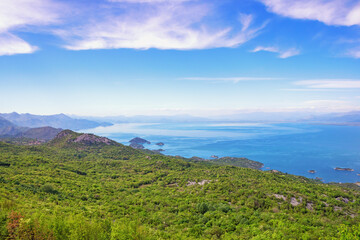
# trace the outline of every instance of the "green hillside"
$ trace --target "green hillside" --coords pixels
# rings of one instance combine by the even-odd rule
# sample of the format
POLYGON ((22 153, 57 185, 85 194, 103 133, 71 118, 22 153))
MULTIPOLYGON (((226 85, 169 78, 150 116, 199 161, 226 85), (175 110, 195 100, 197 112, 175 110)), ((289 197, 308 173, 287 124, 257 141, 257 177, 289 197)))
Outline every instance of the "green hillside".
POLYGON ((206 239, 359 239, 360 191, 319 183, 303 177, 244 168, 211 164, 155 154, 149 155, 143 152, 91 134, 80 134, 69 131, 63 131, 52 141, 45 145, 37 146, 20 146, 0 142, 0 239, 206 239))

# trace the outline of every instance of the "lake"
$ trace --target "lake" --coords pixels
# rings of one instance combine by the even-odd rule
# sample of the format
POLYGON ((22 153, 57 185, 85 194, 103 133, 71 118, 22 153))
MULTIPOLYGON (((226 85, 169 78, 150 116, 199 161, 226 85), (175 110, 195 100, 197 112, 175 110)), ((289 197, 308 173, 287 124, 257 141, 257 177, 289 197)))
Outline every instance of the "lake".
POLYGON ((249 123, 186 123, 182 124, 176 123, 151 123, 144 124, 129 123, 125 124, 118 124, 108 127, 101 127, 82 131, 108 137, 129 146, 129 140, 136 136, 144 138, 152 143, 144 147, 151 149, 164 149, 164 154, 188 157, 196 156, 209 159, 211 155, 239 157, 244 157, 264 163, 263 170, 274 169, 292 174, 305 176, 311 178, 320 177, 325 182, 355 182, 360 181, 360 176, 356 175, 360 173, 360 126, 352 126, 320 125, 293 123, 271 124, 249 123), (356 170, 352 172, 334 170, 335 167, 347 167, 356 170), (154 144, 161 141, 166 144, 160 147, 154 144), (308 173, 309 170, 316 170, 315 174, 308 173))

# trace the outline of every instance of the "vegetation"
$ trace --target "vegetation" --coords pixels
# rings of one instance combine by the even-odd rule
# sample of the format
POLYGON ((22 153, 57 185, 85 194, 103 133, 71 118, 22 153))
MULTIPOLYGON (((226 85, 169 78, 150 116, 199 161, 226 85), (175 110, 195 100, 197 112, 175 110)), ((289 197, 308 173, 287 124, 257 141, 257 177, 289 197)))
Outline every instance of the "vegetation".
POLYGON ((247 158, 226 157, 225 157, 220 158, 211 160, 212 163, 222 165, 229 165, 234 166, 247 168, 258 169, 262 168, 264 166, 263 163, 247 159, 247 158))
POLYGON ((230 166, 215 165, 208 162, 193 162, 188 160, 156 154, 150 154, 128 147, 103 140, 96 141, 92 136, 93 144, 88 142, 74 141, 82 135, 68 131, 46 145, 34 146, 21 146, 0 142, 0 239, 205 239, 359 239, 360 235, 359 215, 360 205, 359 191, 335 185, 323 184, 303 177, 230 166))

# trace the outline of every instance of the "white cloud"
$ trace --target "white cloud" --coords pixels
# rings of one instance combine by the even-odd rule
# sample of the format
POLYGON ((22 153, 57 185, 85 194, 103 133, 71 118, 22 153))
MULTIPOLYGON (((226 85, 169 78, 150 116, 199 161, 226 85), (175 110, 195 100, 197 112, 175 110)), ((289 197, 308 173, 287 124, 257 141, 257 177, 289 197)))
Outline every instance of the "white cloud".
POLYGON ((185 78, 180 78, 183 80, 202 81, 219 81, 232 82, 237 83, 241 81, 260 81, 277 80, 281 80, 281 78, 277 78, 261 77, 220 77, 216 78, 208 77, 187 77, 185 78))
POLYGON ((37 47, 32 46, 23 40, 11 34, 4 34, 0 35, 0 56, 5 55, 24 54, 28 53, 32 53, 37 50, 37 47))
POLYGON ((287 58, 301 54, 299 53, 301 52, 297 49, 293 48, 283 51, 280 51, 279 54, 279 58, 287 58))
POLYGON ((341 25, 345 26, 360 25, 360 5, 359 1, 349 0, 258 0, 267 6, 268 11, 287 17, 298 19, 315 20, 322 22, 328 25, 341 25))
POLYGON ((308 88, 319 89, 349 89, 360 88, 360 80, 342 79, 324 79, 320 80, 307 80, 299 81, 295 82, 295 85, 304 86, 308 88))
POLYGON ((251 15, 239 15, 239 27, 216 26, 205 21, 213 14, 212 9, 210 4, 193 1, 151 1, 139 0, 133 1, 127 0, 123 0, 112 7, 123 7, 124 11, 118 12, 114 11, 106 14, 106 18, 101 18, 102 13, 98 13, 94 20, 82 26, 64 31, 57 31, 57 34, 64 38, 68 43, 65 48, 72 50, 101 49, 113 49, 122 48, 145 49, 153 48, 162 49, 175 49, 179 50, 200 49, 205 49, 223 47, 235 47, 255 37, 258 33, 265 25, 257 27, 251 27, 253 20, 251 15), (135 2, 141 5, 136 7, 123 2, 135 2), (141 4, 147 2, 152 4, 141 4))
POLYGON ((269 52, 278 53, 278 57, 281 58, 287 58, 301 54, 299 50, 295 48, 291 48, 286 50, 282 50, 276 47, 267 47, 259 46, 257 47, 250 52, 254 52, 265 51, 269 52))
POLYGON ((251 51, 253 52, 266 51, 271 52, 275 52, 275 53, 279 52, 279 49, 275 47, 267 47, 259 46, 257 47, 253 50, 251 51))
POLYGON ((58 21, 58 16, 56 12, 58 5, 49 0, 1 0, 0 3, 0 55, 10 55, 24 53, 32 53, 38 48, 31 45, 12 33, 15 31, 20 31, 31 26, 42 26, 54 23, 58 21))

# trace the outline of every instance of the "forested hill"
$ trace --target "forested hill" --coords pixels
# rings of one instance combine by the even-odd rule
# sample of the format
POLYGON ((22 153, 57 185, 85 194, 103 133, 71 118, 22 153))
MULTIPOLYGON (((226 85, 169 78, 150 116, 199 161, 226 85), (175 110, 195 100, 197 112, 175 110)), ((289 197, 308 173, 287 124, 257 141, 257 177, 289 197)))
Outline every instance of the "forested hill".
POLYGON ((360 235, 359 229, 360 191, 319 183, 303 177, 230 166, 213 165, 208 162, 191 162, 190 160, 154 154, 150 155, 104 138, 88 134, 79 134, 69 131, 63 131, 53 140, 45 145, 37 146, 19 146, 0 142, 0 239, 248 239, 358 239, 360 235))

